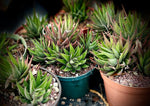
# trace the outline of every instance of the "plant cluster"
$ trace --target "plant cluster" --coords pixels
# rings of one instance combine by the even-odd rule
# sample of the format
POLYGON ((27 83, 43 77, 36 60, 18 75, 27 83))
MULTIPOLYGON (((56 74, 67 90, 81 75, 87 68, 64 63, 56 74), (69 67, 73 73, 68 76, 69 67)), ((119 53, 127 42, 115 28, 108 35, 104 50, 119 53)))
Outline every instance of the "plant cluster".
POLYGON ((44 76, 41 70, 38 71, 36 76, 32 76, 34 75, 32 73, 30 69, 29 76, 29 80, 23 82, 23 85, 20 85, 17 81, 17 87, 20 94, 21 101, 24 103, 26 103, 34 105, 38 105, 38 103, 43 103, 43 104, 48 102, 50 100, 49 95, 50 95, 52 90, 52 86, 50 86, 50 85, 52 81, 52 76, 47 76, 47 73, 44 74, 44 76))
POLYGON ((79 36, 80 40, 79 39, 80 45, 81 45, 85 48, 84 49, 88 51, 88 52, 94 49, 95 50, 97 50, 98 47, 97 42, 99 39, 98 33, 95 37, 92 32, 93 31, 89 31, 85 34, 82 34, 79 36))
POLYGON ((1 88, 4 84, 6 89, 11 89, 9 88, 13 89, 14 93, 16 93, 21 101, 23 103, 31 104, 33 105, 37 105, 41 103, 43 104, 48 102, 50 99, 49 95, 50 96, 52 89, 52 76, 47 74, 48 73, 43 74, 43 72, 37 68, 36 70, 33 68, 31 68, 32 57, 29 62, 28 56, 25 60, 23 57, 15 59, 11 53, 9 52, 8 51, 9 56, 7 57, 0 57, 1 61, 0 62, 0 80, 1 88), (11 87, 10 85, 11 83, 11 87), (18 94, 19 92, 19 96, 18 94), (37 72, 34 72, 35 71, 37 72))
POLYGON ((97 48, 97 41, 99 37, 94 38, 94 37, 91 31, 87 31, 87 33, 83 33, 82 31, 77 31, 77 29, 78 23, 75 23, 75 22, 71 17, 69 14, 67 15, 61 16, 57 18, 56 18, 45 27, 43 29, 43 35, 38 39, 40 40, 32 40, 33 44, 34 44, 34 48, 28 48, 29 51, 31 55, 34 55, 33 60, 34 61, 42 64, 43 63, 47 65, 48 65, 52 64, 59 67, 62 71, 69 71, 74 72, 87 68, 87 58, 90 52, 89 51, 97 48), (64 65, 61 67, 59 66, 64 65))
POLYGON ((33 61, 37 62, 50 64, 55 62, 56 59, 54 58, 58 57, 60 50, 58 49, 68 48, 69 46, 69 44, 76 45, 77 45, 77 40, 76 42, 77 37, 76 37, 79 32, 75 30, 77 29, 78 23, 75 23, 71 17, 69 16, 71 15, 66 15, 62 17, 60 16, 59 18, 55 18, 51 23, 44 27, 43 28, 43 33, 39 40, 32 40, 34 47, 35 48, 28 48, 29 51, 31 55, 34 55, 33 61))
POLYGON ((2 33, 0 36, 0 52, 1 56, 7 53, 7 48, 10 50, 10 49, 15 47, 14 46, 15 46, 17 45, 13 45, 13 47, 10 48, 8 48, 8 44, 9 40, 7 38, 7 34, 6 33, 2 33))
POLYGON ((134 13, 129 12, 127 16, 124 12, 123 12, 119 14, 119 18, 118 21, 114 21, 113 26, 114 33, 115 32, 118 36, 121 33, 124 38, 127 39, 129 38, 127 37, 131 38, 129 39, 134 41, 139 38, 144 38, 142 37, 146 36, 148 31, 146 31, 147 25, 148 23, 142 21, 142 19, 140 15, 139 16, 136 12, 134 13))
POLYGON ((78 46, 74 49, 72 45, 70 43, 70 49, 69 51, 64 48, 64 50, 63 48, 64 53, 60 53, 60 58, 55 59, 60 63, 62 64, 60 69, 64 71, 70 71, 74 73, 77 71, 81 71, 82 69, 90 67, 86 64, 87 58, 86 60, 87 51, 83 51, 83 48, 78 46))
POLYGON ((7 58, 1 55, 0 56, 0 87, 3 87, 4 89, 5 83, 6 81, 11 74, 12 73, 11 68, 11 66, 8 59, 5 59, 7 58))
POLYGON ((65 6, 64 9, 69 12, 70 12, 74 20, 77 22, 77 21, 82 22, 88 18, 87 12, 88 14, 89 10, 87 8, 87 4, 88 0, 73 0, 71 1, 67 0, 63 0, 64 6, 65 6))
POLYGON ((68 43, 74 43, 76 40, 76 38, 79 32, 76 30, 78 25, 78 23, 74 23, 76 22, 72 19, 71 15, 67 15, 63 16, 57 17, 45 27, 43 29, 43 36, 45 36, 51 43, 53 42, 59 46, 60 47, 65 47, 69 46, 68 43))
POLYGON ((22 59, 17 58, 17 59, 14 58, 10 52, 9 55, 9 59, 10 63, 9 63, 11 67, 9 70, 11 70, 11 73, 7 80, 6 79, 5 88, 7 88, 11 82, 12 86, 12 88, 14 88, 16 87, 15 84, 17 82, 21 83, 25 80, 27 79, 27 75, 29 70, 31 66, 32 57, 31 59, 28 63, 28 56, 26 60, 24 60, 23 56, 22 59))
POLYGON ((0 35, 0 55, 6 56, 7 54, 8 56, 7 52, 9 51, 13 52, 13 50, 19 45, 17 44, 10 45, 12 44, 10 44, 11 40, 19 41, 20 40, 24 47, 24 51, 23 56, 24 56, 26 52, 27 46, 25 39, 23 37, 16 34, 2 33, 0 35))
POLYGON ((13 69, 12 68, 11 63, 13 64, 13 62, 11 62, 10 64, 10 59, 15 60, 11 58, 16 55, 15 54, 13 51, 15 51, 18 45, 17 43, 12 45, 11 42, 12 41, 21 41, 21 42, 24 46, 24 54, 23 52, 22 56, 25 56, 26 52, 27 46, 26 42, 24 38, 16 34, 2 33, 0 35, 0 84, 3 88, 5 85, 5 83, 8 78, 12 73, 13 69))
POLYGON ((115 9, 114 4, 111 2, 105 5, 103 4, 101 4, 101 7, 96 4, 95 3, 95 8, 91 17, 90 17, 92 22, 94 23, 90 26, 92 26, 92 29, 94 29, 94 31, 98 32, 98 33, 110 31, 113 29, 111 28, 113 20, 116 18, 115 9))
POLYGON ((133 51, 130 46, 131 46, 131 42, 128 40, 125 42, 122 38, 122 36, 119 37, 119 40, 118 40, 112 35, 111 37, 111 34, 108 40, 104 34, 104 43, 103 41, 100 45, 99 43, 99 49, 96 51, 91 52, 94 54, 95 58, 94 58, 96 62, 100 65, 101 65, 101 71, 103 71, 108 75, 116 74, 120 74, 129 68, 129 67, 131 60, 131 56, 133 51))
POLYGON ((107 75, 119 75, 125 71, 132 70, 136 69, 145 75, 149 76, 149 69, 148 71, 149 65, 148 55, 149 53, 149 48, 143 48, 142 42, 143 44, 148 38, 149 40, 148 33, 149 33, 148 28, 148 24, 144 21, 140 15, 135 12, 130 12, 127 14, 124 9, 115 13, 114 6, 111 2, 110 4, 102 5, 99 8, 96 4, 96 7, 91 18, 93 22, 92 27, 95 31, 104 35, 103 38, 104 41, 99 41, 99 43, 98 50, 92 50, 91 52, 94 56, 95 61, 99 66, 101 70, 102 71, 107 75), (136 42, 141 42, 139 43, 136 42), (140 44, 141 46, 138 45, 140 44))
POLYGON ((33 48, 31 47, 28 48, 30 55, 33 55, 34 56, 33 61, 37 63, 41 63, 45 61, 46 57, 44 53, 42 53, 46 50, 47 50, 49 43, 48 45, 48 41, 44 40, 46 39, 42 37, 41 36, 39 40, 32 40, 34 39, 31 40, 34 46, 33 48))
POLYGON ((42 103, 46 103, 49 99, 49 95, 50 95, 52 86, 50 86, 52 77, 42 73, 42 72, 38 70, 36 75, 31 68, 31 63, 32 59, 35 63, 38 63, 46 65, 51 65, 49 64, 55 65, 60 68, 61 71, 69 72, 74 73, 81 71, 89 67, 89 60, 87 56, 90 50, 95 49, 97 40, 97 37, 96 40, 90 30, 85 33, 81 31, 77 30, 78 24, 72 17, 70 14, 65 15, 63 16, 57 17, 50 22, 50 24, 45 25, 45 19, 47 18, 42 18, 42 21, 40 21, 40 17, 34 12, 33 18, 27 18, 27 25, 23 25, 27 33, 23 33, 30 39, 26 39, 32 41, 33 46, 27 46, 25 39, 24 38, 19 35, 8 36, 12 39, 19 40, 24 44, 25 48, 29 47, 28 48, 30 55, 29 57, 22 56, 18 57, 14 57, 11 51, 16 45, 13 45, 13 47, 8 48, 8 42, 6 34, 3 35, 1 40, 0 47, 0 53, 3 55, 3 53, 8 53, 4 57, 0 55, 0 84, 4 87, 8 89, 12 89, 15 94, 19 96, 21 102, 30 104, 35 105, 42 103))
POLYGON ((136 45, 137 43, 136 49, 138 49, 136 55, 135 54, 136 65, 136 67, 137 65, 136 70, 138 70, 142 73, 144 74, 142 75, 150 76, 150 70, 149 72, 150 66, 150 47, 149 46, 150 40, 148 39, 146 40, 145 41, 142 45, 142 42, 138 40, 136 41, 136 45))
POLYGON ((33 17, 30 16, 26 17, 26 25, 23 25, 24 29, 25 27, 26 32, 23 34, 28 36, 26 37, 33 38, 39 38, 42 32, 42 30, 43 26, 47 24, 47 20, 46 22, 47 16, 42 17, 41 21, 40 18, 39 14, 37 14, 34 10, 33 17))
POLYGON ((15 57, 12 53, 12 49, 13 49, 17 46, 15 45, 9 46, 9 44, 12 39, 17 41, 20 40, 25 47, 26 49, 27 47, 27 45, 25 39, 21 36, 14 34, 12 34, 2 33, 0 37, 1 37, 0 50, 1 55, 0 58, 0 88, 5 89, 11 89, 11 91, 15 93, 16 96, 18 96, 22 103, 26 103, 34 105, 38 105, 39 104, 48 102, 50 99, 49 95, 51 94, 52 88, 51 84, 52 78, 52 76, 47 76, 47 73, 43 74, 41 70, 37 69, 37 73, 35 76, 35 74, 31 68, 31 64, 33 57, 31 57, 30 62, 28 55, 26 58, 24 54, 23 54, 19 57, 15 57), (21 95, 18 95, 19 94, 21 95))

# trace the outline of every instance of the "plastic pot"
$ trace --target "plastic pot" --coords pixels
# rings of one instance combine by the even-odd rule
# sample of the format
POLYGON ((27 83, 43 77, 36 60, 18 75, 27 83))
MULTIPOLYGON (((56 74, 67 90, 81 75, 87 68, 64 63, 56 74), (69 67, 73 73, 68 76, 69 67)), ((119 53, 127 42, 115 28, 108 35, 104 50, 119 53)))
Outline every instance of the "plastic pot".
POLYGON ((143 87, 144 88, 138 87, 130 87, 122 85, 119 84, 113 81, 108 78, 100 71, 100 73, 103 79, 104 83, 105 89, 107 100, 110 106, 150 106, 150 87, 145 88, 143 87))
POLYGON ((64 77, 58 76, 59 79, 61 83, 62 87, 62 95, 63 97, 72 98, 78 98, 83 97, 87 92, 88 94, 89 88, 89 82, 90 76, 92 73, 94 69, 92 69, 92 70, 80 76, 76 77, 64 77))

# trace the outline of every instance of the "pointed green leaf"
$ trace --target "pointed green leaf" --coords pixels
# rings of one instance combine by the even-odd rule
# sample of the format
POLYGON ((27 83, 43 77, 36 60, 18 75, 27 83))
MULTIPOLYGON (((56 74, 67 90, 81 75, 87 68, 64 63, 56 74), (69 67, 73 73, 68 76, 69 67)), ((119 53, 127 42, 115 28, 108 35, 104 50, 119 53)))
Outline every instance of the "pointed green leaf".
POLYGON ((75 53, 75 51, 72 45, 70 43, 70 54, 74 55, 75 53))
POLYGON ((44 94, 44 98, 46 98, 50 96, 52 89, 48 89, 46 93, 44 94))
POLYGON ((60 70, 64 70, 65 69, 65 65, 61 66, 60 70))
POLYGON ((66 68, 62 71, 68 72, 66 71, 71 71, 72 69, 73 68, 65 67, 66 68))
POLYGON ((85 64, 80 67, 84 68, 82 69, 87 68, 90 66, 85 64))
POLYGON ((67 67, 71 68, 72 67, 71 63, 68 62, 66 65, 67 67))
POLYGON ((45 88, 47 83, 48 77, 46 77, 42 83, 41 81, 41 84, 36 88, 40 88, 44 89, 45 88))
POLYGON ((29 72, 30 76, 30 86, 29 84, 30 88, 30 93, 31 95, 36 87, 36 82, 34 77, 31 71, 29 72))
POLYGON ((47 98, 42 101, 43 104, 48 102, 50 99, 48 96, 47 98))
POLYGON ((85 64, 86 62, 86 58, 85 60, 81 60, 79 63, 79 65, 85 64))
POLYGON ((27 92, 27 87, 25 87, 24 90, 25 97, 29 100, 32 100, 28 91, 27 92))
POLYGON ((117 50, 113 47, 112 48, 113 53, 117 59, 118 57, 119 59, 119 54, 117 50))
POLYGON ((50 87, 50 83, 51 85, 52 79, 53 78, 50 74, 49 79, 46 85, 45 89, 48 90, 50 87))
POLYGON ((121 63, 127 55, 129 51, 129 48, 126 48, 123 52, 123 54, 122 52, 119 58, 119 63, 121 63))
POLYGON ((68 55, 70 53, 64 48, 63 47, 64 53, 68 55))
POLYGON ((107 52, 112 53, 111 49, 107 48, 103 46, 100 46, 100 49, 103 51, 107 52))
POLYGON ((20 94, 24 97, 25 97, 25 95, 23 87, 17 82, 17 87, 19 91, 20 94))
POLYGON ((61 56, 67 61, 71 60, 70 59, 70 56, 63 53, 61 53, 61 56))
POLYGON ((105 35, 103 35, 104 39, 104 41, 107 47, 111 48, 111 44, 109 40, 107 39, 105 35))
POLYGON ((98 59, 94 57, 94 59, 99 65, 103 65, 107 63, 108 62, 104 60, 98 59))
POLYGON ((40 75, 40 71, 37 72, 36 85, 39 86, 41 77, 40 75))
POLYGON ((61 63, 65 65, 67 63, 65 59, 61 59, 57 58, 56 60, 61 63))
POLYGON ((145 75, 150 76, 150 63, 145 66, 144 67, 144 74, 147 74, 145 75))
POLYGON ((102 51, 101 50, 101 54, 106 56, 112 59, 115 58, 114 54, 102 51))
POLYGON ((105 75, 109 76, 112 75, 117 71, 112 70, 114 71, 110 71, 106 73, 108 74, 105 75))
POLYGON ((80 52, 81 54, 80 50, 79 45, 76 49, 75 56, 76 57, 80 56, 80 52))
POLYGON ((81 57, 82 55, 82 59, 85 59, 87 55, 87 50, 83 53, 82 53, 81 57))

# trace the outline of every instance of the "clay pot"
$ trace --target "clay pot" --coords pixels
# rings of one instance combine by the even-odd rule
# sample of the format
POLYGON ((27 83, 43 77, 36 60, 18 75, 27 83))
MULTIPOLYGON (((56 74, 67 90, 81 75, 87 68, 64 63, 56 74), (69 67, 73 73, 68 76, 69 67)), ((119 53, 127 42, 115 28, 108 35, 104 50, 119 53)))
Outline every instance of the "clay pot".
POLYGON ((105 89, 107 100, 110 106, 150 106, 150 87, 146 88, 130 87, 121 85, 113 81, 108 78, 100 71, 100 73, 103 79, 104 83, 105 89))
MULTIPOLYGON (((18 34, 24 37, 24 36, 26 36, 21 34, 26 33, 26 30, 22 24, 21 26, 17 28, 14 32, 14 34, 18 34)), ((24 25, 26 25, 25 23, 24 25)))
POLYGON ((21 26, 15 30, 14 34, 18 34, 20 31, 24 29, 24 28, 25 27, 21 26))

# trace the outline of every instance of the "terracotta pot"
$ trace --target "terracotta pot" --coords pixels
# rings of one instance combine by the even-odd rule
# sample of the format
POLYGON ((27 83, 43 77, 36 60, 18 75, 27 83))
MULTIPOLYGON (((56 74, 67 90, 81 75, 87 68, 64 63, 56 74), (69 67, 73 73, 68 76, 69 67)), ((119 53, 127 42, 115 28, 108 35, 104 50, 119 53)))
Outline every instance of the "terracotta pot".
POLYGON ((103 79, 104 83, 105 89, 107 100, 110 106, 150 106, 150 87, 146 88, 130 87, 121 85, 113 81, 108 78, 100 71, 100 73, 103 79))
POLYGON ((21 26, 15 30, 14 34, 18 34, 20 31, 24 29, 24 28, 25 27, 21 26))

